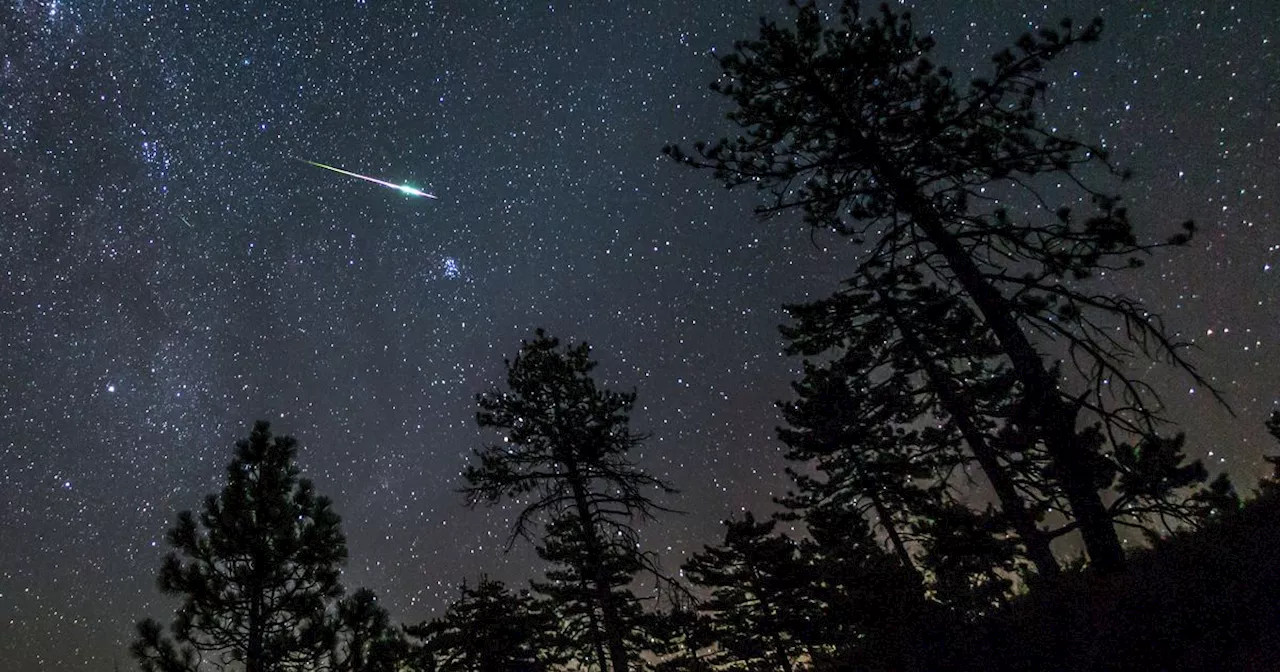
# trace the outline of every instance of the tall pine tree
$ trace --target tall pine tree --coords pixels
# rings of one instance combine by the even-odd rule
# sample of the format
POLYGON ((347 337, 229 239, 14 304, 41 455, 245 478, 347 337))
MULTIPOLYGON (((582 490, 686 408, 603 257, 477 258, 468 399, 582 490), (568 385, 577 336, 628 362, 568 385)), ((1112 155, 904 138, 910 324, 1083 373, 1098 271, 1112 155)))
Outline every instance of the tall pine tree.
POLYGON ((909 17, 883 6, 878 14, 864 17, 853 0, 844 1, 830 26, 814 3, 799 4, 794 29, 763 20, 758 39, 739 42, 720 62, 723 75, 713 87, 737 106, 728 116, 742 131, 736 138, 695 146, 695 155, 670 146, 667 153, 688 164, 710 168, 727 186, 753 185, 769 194, 762 216, 796 210, 815 228, 833 231, 861 243, 862 254, 852 278, 877 277, 909 269, 971 307, 1013 379, 1016 402, 1005 420, 1024 443, 1039 443, 1048 461, 1047 477, 1065 500, 1093 564, 1104 571, 1121 568, 1125 555, 1103 495, 1116 466, 1101 444, 1080 437, 1077 426, 1082 412, 1103 425, 1107 435, 1154 435, 1162 419, 1158 396, 1132 373, 1143 360, 1165 359, 1187 372, 1205 389, 1213 389, 1182 356, 1181 345, 1137 299, 1089 289, 1086 281, 1102 272, 1141 266, 1143 255, 1163 245, 1185 243, 1192 227, 1162 243, 1139 243, 1119 198, 1088 181, 1113 169, 1103 150, 1062 134, 1042 119, 1038 107, 1048 86, 1043 69, 1072 47, 1099 39, 1100 21, 1077 31, 1068 23, 1027 36, 993 58, 991 76, 962 82, 932 62, 933 39, 917 33, 909 17), (1091 202, 1094 210, 1083 217, 1048 202, 1060 193, 1044 187, 1056 183, 1081 189, 1067 199, 1091 202), (1005 202, 1026 202, 1025 213, 990 205, 997 194, 1005 202), (1041 348, 1065 354, 1063 373, 1041 348))
POLYGON ((512 539, 532 536, 532 526, 540 522, 576 526, 578 531, 560 536, 573 548, 559 559, 572 564, 572 571, 589 595, 592 613, 597 615, 595 635, 601 643, 596 663, 602 671, 627 672, 638 653, 629 647, 624 605, 619 602, 615 563, 625 559, 631 571, 639 567, 657 568, 639 550, 636 523, 664 509, 653 498, 655 494, 675 492, 668 484, 637 467, 632 453, 645 438, 628 427, 636 395, 598 388, 590 373, 596 366, 587 343, 562 347, 559 340, 538 329, 533 340, 524 342, 516 358, 506 362, 507 390, 497 389, 477 395, 479 427, 501 431, 503 442, 474 451, 479 464, 466 467, 464 492, 471 506, 512 500, 524 504, 513 526, 512 539))
POLYGON ((329 613, 342 591, 338 576, 347 556, 345 540, 328 499, 316 494, 310 481, 301 478, 296 462, 297 442, 289 436, 272 437, 268 423, 258 421, 248 439, 239 441, 227 470, 227 483, 220 494, 207 496, 200 516, 183 510, 166 538, 174 550, 166 558, 159 574, 159 589, 182 600, 168 636, 157 621, 148 618, 138 624, 138 637, 130 649, 144 672, 191 672, 207 661, 219 664, 240 664, 246 672, 278 672, 310 670, 325 661, 331 639, 329 613))

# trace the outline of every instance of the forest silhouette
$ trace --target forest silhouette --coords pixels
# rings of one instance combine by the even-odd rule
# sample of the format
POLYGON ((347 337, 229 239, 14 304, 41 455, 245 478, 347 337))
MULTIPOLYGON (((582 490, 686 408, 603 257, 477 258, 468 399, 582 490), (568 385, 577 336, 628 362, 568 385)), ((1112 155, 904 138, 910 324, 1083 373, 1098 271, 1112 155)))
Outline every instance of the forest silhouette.
MULTIPOLYGON (((672 575, 639 541, 638 526, 671 513, 672 486, 641 467, 636 453, 648 437, 630 427, 637 393, 599 387, 589 344, 536 331, 505 364, 506 384, 477 394, 477 424, 496 439, 472 451, 459 504, 512 509, 509 544, 532 544, 545 568, 527 587, 511 587, 485 576, 467 577, 443 615, 420 624, 395 625, 369 589, 346 592, 339 579, 347 551, 337 515, 296 466, 297 443, 260 421, 235 449, 223 490, 176 519, 158 586, 181 602, 170 625, 141 620, 131 652, 144 672, 211 669, 375 671, 638 670, 1001 670, 1266 669, 1280 654, 1276 567, 1280 557, 1280 468, 1247 497, 1188 455, 1154 387, 1138 373, 1163 362, 1226 404, 1141 297, 1115 294, 1094 282, 1104 273, 1141 273, 1145 258, 1187 245, 1196 229, 1186 222, 1161 241, 1140 241, 1119 193, 1127 176, 1104 150, 1056 130, 1041 117, 1053 63, 1102 38, 1102 21, 1043 28, 995 55, 985 76, 964 79, 932 61, 933 40, 887 6, 865 15, 850 1, 831 16, 800 3, 787 25, 761 20, 758 34, 721 56, 714 88, 729 104, 733 136, 664 150, 670 158, 727 185, 758 191, 760 218, 787 217, 846 240, 858 253, 842 282, 825 298, 789 306, 781 335, 804 369, 780 406, 789 489, 777 497, 777 512, 745 512, 672 575), (1147 540, 1139 550, 1121 543, 1126 530, 1147 540), (660 596, 641 598, 639 584, 660 596)), ((1280 410, 1267 427, 1280 440, 1280 410)))

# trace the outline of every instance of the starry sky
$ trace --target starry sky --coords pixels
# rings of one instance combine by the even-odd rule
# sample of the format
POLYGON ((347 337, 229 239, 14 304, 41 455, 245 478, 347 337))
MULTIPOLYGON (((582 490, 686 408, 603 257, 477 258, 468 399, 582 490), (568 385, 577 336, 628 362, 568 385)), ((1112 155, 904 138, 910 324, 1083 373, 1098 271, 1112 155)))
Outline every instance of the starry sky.
MULTIPOLYGON (((455 491, 470 451, 488 438, 474 427, 474 394, 500 382, 503 362, 537 326, 594 344, 602 382, 639 392, 634 426, 651 433, 642 462, 684 490, 666 503, 689 512, 644 528, 645 542, 675 568, 687 552, 719 539, 718 520, 745 506, 760 509, 785 486, 772 402, 784 397, 800 363, 780 354, 780 304, 827 295, 856 252, 827 237, 815 244, 797 221, 752 219, 753 193, 732 191, 660 157, 662 144, 724 135, 726 104, 705 88, 718 71, 709 53, 752 35, 759 15, 785 15, 782 1, 663 0, 184 2, 165 0, 1 0, 0 9, 0 658, 6 669, 102 670, 126 663, 133 622, 149 614, 168 622, 172 606, 154 586, 174 515, 220 488, 232 445, 260 417, 302 441, 300 463, 342 516, 352 555, 344 583, 375 588, 398 621, 415 622, 438 612, 461 579, 483 573, 521 582, 538 571, 528 548, 503 553, 511 509, 467 511, 455 491), (440 200, 422 199, 306 165, 308 159, 433 192, 440 200)), ((1138 176, 1124 188, 1141 234, 1159 238, 1190 217, 1202 230, 1189 249, 1157 257, 1143 271, 1100 281, 1141 298, 1201 350, 1194 359, 1226 395, 1236 415, 1214 406, 1184 378, 1156 367, 1149 372, 1190 434, 1191 447, 1250 489, 1271 446, 1261 422, 1280 399, 1280 221, 1280 5, 1271 0, 1160 3, 1115 1, 920 0, 905 4, 939 41, 939 60, 966 76, 1021 32, 1065 16, 1107 19, 1105 39, 1053 67, 1049 120, 1107 148, 1138 176)))

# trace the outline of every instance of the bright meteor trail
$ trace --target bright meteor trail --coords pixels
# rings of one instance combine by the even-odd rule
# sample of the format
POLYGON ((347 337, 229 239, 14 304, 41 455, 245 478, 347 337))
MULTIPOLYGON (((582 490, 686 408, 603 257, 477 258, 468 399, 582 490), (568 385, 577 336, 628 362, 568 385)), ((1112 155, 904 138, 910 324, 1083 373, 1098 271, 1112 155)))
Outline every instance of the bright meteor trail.
POLYGON ((297 159, 310 165, 371 182, 383 186, 397 190, 407 195, 419 197, 424 197, 438 200, 437 196, 420 190, 408 185, 399 185, 324 164, 302 159, 297 159))

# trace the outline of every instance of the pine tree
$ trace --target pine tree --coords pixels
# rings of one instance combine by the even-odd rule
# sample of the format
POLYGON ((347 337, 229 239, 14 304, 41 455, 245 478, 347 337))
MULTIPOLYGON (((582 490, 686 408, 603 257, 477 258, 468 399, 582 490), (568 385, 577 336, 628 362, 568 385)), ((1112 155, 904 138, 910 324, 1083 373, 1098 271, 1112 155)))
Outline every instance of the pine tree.
POLYGON ((714 637, 706 621, 698 611, 695 599, 682 592, 675 595, 669 606, 648 611, 646 629, 649 639, 648 649, 654 659, 653 672, 711 672, 717 668, 707 656, 715 654, 706 650, 714 644, 714 637))
POLYGON ((973 310, 1015 384, 1009 435, 1042 446, 1056 491, 1065 499, 1093 564, 1103 571, 1123 567, 1124 551, 1102 494, 1115 470, 1102 445, 1080 438, 1077 426, 1081 412, 1103 424, 1107 435, 1153 436, 1162 419, 1158 396, 1132 373, 1142 360, 1164 359, 1190 374, 1203 389, 1214 390, 1183 357, 1181 345, 1137 299, 1089 290, 1084 282, 1102 272, 1141 266, 1142 256, 1165 244, 1185 244, 1193 227, 1163 243, 1139 243, 1119 197, 1089 183, 1102 172, 1124 176, 1109 163, 1105 151, 1062 134, 1041 119, 1038 107, 1048 86, 1042 70, 1071 48, 1099 39, 1100 20, 1077 32, 1070 22, 1021 38, 1014 48, 994 55, 992 76, 962 83, 930 60, 933 39, 917 34, 909 16, 882 6, 879 15, 862 17, 854 0, 845 0, 830 26, 814 4, 798 4, 795 29, 762 20, 759 39, 741 42, 719 61, 724 76, 712 87, 737 105, 728 118, 741 128, 739 137, 695 146, 696 157, 672 146, 665 151, 688 164, 710 168, 729 186, 753 184, 770 198, 758 211, 765 216, 797 209, 811 226, 855 239, 863 250, 854 279, 912 270, 973 310), (1095 210, 1086 217, 1049 205, 1049 183, 1077 186, 1095 210), (1031 204, 1026 214, 991 205, 994 199, 1031 204), (1065 373, 1043 355, 1041 346, 1064 353, 1065 373))
POLYGON ((903 428, 893 421, 898 416, 916 417, 909 395, 878 396, 907 382, 906 378, 889 376, 874 388, 864 387, 859 379, 851 378, 839 366, 821 367, 806 362, 804 380, 793 385, 799 399, 781 405, 788 426, 779 429, 779 436, 788 447, 786 458, 807 468, 805 472, 787 468, 796 488, 779 502, 790 511, 785 517, 800 518, 817 509, 853 511, 874 519, 902 566, 922 584, 908 541, 922 516, 927 518, 937 496, 936 482, 949 466, 930 451, 930 428, 903 428))
MULTIPOLYGON (((1280 492, 1280 455, 1268 455, 1263 457, 1267 463, 1272 465, 1273 473, 1263 478, 1260 484, 1261 494, 1270 496, 1280 492)), ((1280 442, 1280 410, 1273 410, 1266 423, 1266 427, 1270 435, 1280 442)))
POLYGON ((391 624, 388 612, 377 603, 376 593, 363 587, 337 603, 333 626, 334 641, 330 656, 329 671, 334 672, 397 672, 404 655, 405 644, 397 631, 391 624))
POLYGON ((803 505, 803 501, 867 501, 905 566, 911 565, 899 530, 884 525, 897 511, 904 518, 899 522, 919 534, 912 521, 935 516, 931 510, 949 497, 948 481, 973 466, 981 470, 1000 504, 1002 527, 1016 531, 1026 555, 1042 578, 1055 578, 1060 571, 1049 545, 1053 537, 1037 524, 1044 510, 1065 504, 1044 491, 1028 506, 1024 484, 1037 480, 1025 469, 1036 462, 1026 453, 1035 446, 1011 446, 996 435, 1014 395, 1008 370, 998 360, 998 350, 982 330, 970 308, 931 285, 921 284, 917 273, 900 273, 847 284, 841 292, 826 300, 787 307, 797 324, 782 328, 792 354, 828 355, 822 365, 806 362, 803 381, 793 385, 798 399, 781 405, 788 426, 779 430, 790 460, 815 466, 827 480, 797 477, 798 492, 791 505, 803 505))
POLYGON ((883 549, 865 517, 855 510, 832 507, 815 507, 805 511, 804 523, 809 534, 798 546, 805 581, 802 590, 817 615, 806 638, 815 670, 928 670, 928 653, 936 636, 936 606, 922 593, 919 574, 912 567, 904 566, 894 554, 883 549))
POLYGON ((1240 502, 1233 485, 1226 473, 1221 473, 1210 482, 1208 472, 1201 460, 1188 461, 1184 450, 1185 435, 1180 433, 1174 436, 1150 435, 1135 443, 1119 443, 1113 452, 1116 465, 1115 497, 1108 507, 1119 524, 1141 529, 1148 536, 1171 533, 1179 526, 1199 527, 1215 516, 1238 508, 1240 502), (1188 491, 1189 496, 1178 496, 1188 491))
POLYGON ((723 545, 704 547, 703 551, 694 554, 683 566, 684 574, 694 585, 709 591, 710 597, 699 605, 699 610, 706 618, 717 649, 706 661, 725 669, 734 668, 791 672, 799 669, 799 661, 807 654, 810 635, 824 616, 808 601, 804 587, 806 579, 797 544, 791 538, 774 532, 776 520, 758 521, 748 512, 742 520, 727 520, 723 545))
POLYGON ((574 512, 565 512, 548 524, 537 550, 539 557, 550 564, 544 580, 530 582, 534 592, 543 598, 543 608, 554 618, 555 631, 548 641, 557 658, 582 661, 595 660, 599 669, 608 669, 609 631, 604 626, 607 613, 614 621, 614 631, 620 633, 625 651, 637 652, 648 648, 648 618, 630 587, 643 567, 642 559, 635 551, 634 543, 625 538, 615 539, 600 538, 594 546, 599 555, 592 555, 593 546, 583 535, 584 529, 574 512), (601 599, 598 586, 600 577, 608 588, 605 600, 601 599))
POLYGON ((419 661, 416 668, 422 672, 540 672, 550 669, 551 659, 545 645, 547 634, 553 627, 553 617, 538 605, 528 591, 511 592, 502 582, 482 576, 474 589, 465 583, 461 586, 459 599, 449 605, 443 617, 406 628, 406 633, 417 641, 413 657, 419 661))
POLYGON ((468 484, 463 490, 472 506, 512 500, 525 503, 513 526, 510 542, 532 535, 531 527, 538 522, 573 521, 580 529, 577 534, 562 536, 577 546, 572 554, 573 570, 590 592, 603 647, 598 663, 602 671, 627 672, 636 653, 628 648, 625 619, 617 598, 611 566, 623 551, 633 565, 657 570, 640 551, 635 524, 665 509, 653 501, 654 492, 673 493, 672 487, 636 466, 632 453, 646 438, 628 428, 635 395, 598 388, 590 374, 594 367, 588 343, 561 347, 559 340, 538 329, 533 340, 524 342, 517 358, 506 362, 508 391, 497 389, 478 395, 478 426, 502 432, 503 443, 474 451, 479 464, 470 466, 463 473, 468 484))
POLYGON ((241 664, 246 672, 280 672, 311 669, 322 661, 331 638, 327 614, 342 591, 338 576, 347 556, 345 540, 328 499, 316 494, 310 481, 301 478, 295 461, 297 442, 289 436, 272 437, 267 422, 258 421, 248 439, 239 441, 227 472, 227 483, 219 495, 209 495, 198 518, 189 511, 182 511, 166 539, 174 549, 165 560, 158 579, 162 592, 183 599, 168 636, 157 621, 148 618, 138 624, 138 637, 130 649, 144 672, 174 672, 196 670, 204 661, 241 664))
POLYGON ((997 512, 990 510, 979 512, 955 502, 949 502, 939 508, 922 528, 922 534, 928 538, 926 552, 922 554, 922 567, 931 578, 930 591, 932 599, 945 607, 952 622, 972 622, 1004 605, 1013 586, 1012 577, 1018 573, 1013 540, 1005 536, 1001 517, 997 512))

